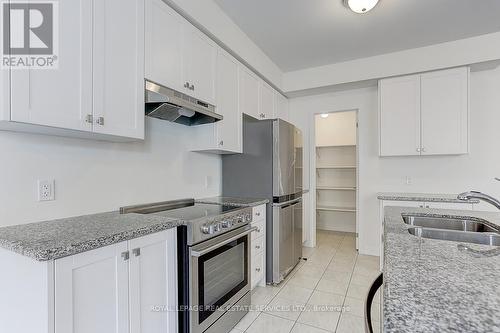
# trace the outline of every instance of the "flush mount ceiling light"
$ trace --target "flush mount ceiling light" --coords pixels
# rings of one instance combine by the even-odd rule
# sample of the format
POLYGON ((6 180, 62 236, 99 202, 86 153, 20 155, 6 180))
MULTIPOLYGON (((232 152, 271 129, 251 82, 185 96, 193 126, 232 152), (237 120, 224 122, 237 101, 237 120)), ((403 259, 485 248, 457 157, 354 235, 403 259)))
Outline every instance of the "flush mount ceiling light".
POLYGON ((344 5, 353 11, 353 12, 363 14, 361 13, 366 13, 375 7, 379 1, 380 0, 343 0, 344 5))
POLYGON ((324 118, 328 118, 329 114, 325 113, 320 115, 322 116, 320 117, 324 118))

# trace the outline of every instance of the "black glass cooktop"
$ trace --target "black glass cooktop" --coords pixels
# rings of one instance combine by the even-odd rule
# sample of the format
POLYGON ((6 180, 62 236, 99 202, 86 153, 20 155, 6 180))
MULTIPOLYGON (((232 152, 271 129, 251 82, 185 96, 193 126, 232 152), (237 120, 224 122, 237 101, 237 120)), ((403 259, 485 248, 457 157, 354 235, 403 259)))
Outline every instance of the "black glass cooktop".
POLYGON ((227 212, 236 211, 243 207, 237 207, 224 205, 195 203, 194 205, 164 211, 154 212, 153 214, 177 219, 181 219, 189 221, 191 220, 195 220, 207 217, 212 217, 220 215, 227 212))

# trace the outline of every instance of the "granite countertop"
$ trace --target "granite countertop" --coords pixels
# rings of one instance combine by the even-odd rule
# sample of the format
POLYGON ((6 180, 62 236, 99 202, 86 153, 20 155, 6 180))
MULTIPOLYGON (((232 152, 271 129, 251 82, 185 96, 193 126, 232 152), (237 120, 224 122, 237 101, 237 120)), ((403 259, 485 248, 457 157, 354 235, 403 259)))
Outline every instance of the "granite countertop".
POLYGON ((473 204, 478 204, 480 200, 474 199, 464 201, 457 199, 457 194, 444 194, 422 193, 413 193, 391 192, 382 192, 377 194, 377 198, 380 200, 397 201, 411 201, 434 202, 454 203, 473 204))
POLYGON ((169 229, 184 224, 184 221, 167 218, 156 215, 130 214, 121 214, 117 212, 104 213, 19 225, 4 227, 0 228, 0 247, 4 248, 39 261, 53 260, 139 237, 169 229))
POLYGON ((204 198, 195 200, 196 203, 213 204, 233 206, 242 207, 252 207, 261 205, 269 203, 269 200, 260 198, 247 198, 227 197, 217 196, 219 197, 204 198))
POLYGON ((384 236, 384 297, 383 301, 384 319, 384 333, 399 332, 500 332, 500 247, 468 244, 469 248, 481 251, 489 251, 489 255, 478 255, 468 251, 459 250, 457 242, 420 238, 409 234, 407 230, 410 226, 403 223, 401 214, 410 213, 444 216, 463 216, 479 218, 500 226, 500 214, 487 212, 452 210, 397 207, 385 207, 384 236))

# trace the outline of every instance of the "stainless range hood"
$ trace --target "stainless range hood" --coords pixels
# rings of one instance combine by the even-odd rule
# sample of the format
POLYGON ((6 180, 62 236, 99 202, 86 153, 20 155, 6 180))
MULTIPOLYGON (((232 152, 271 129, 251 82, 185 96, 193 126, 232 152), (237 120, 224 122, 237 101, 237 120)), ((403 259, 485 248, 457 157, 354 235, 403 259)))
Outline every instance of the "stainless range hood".
POLYGON ((149 81, 146 81, 145 87, 146 91, 145 102, 146 100, 145 108, 146 116, 174 122, 185 125, 190 126, 213 123, 223 119, 223 116, 216 113, 214 106, 181 93, 149 81))

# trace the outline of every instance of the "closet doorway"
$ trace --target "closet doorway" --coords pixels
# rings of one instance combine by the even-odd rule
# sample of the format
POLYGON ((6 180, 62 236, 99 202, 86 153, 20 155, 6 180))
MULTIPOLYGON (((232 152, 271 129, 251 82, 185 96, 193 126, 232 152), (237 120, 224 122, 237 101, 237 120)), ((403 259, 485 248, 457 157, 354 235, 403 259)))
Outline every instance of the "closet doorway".
POLYGON ((316 194, 316 221, 315 226, 316 238, 320 235, 340 233, 346 233, 356 237, 356 249, 358 249, 357 225, 358 179, 358 112, 354 110, 317 114, 314 120, 315 131, 314 137, 315 167, 312 171, 316 194))

